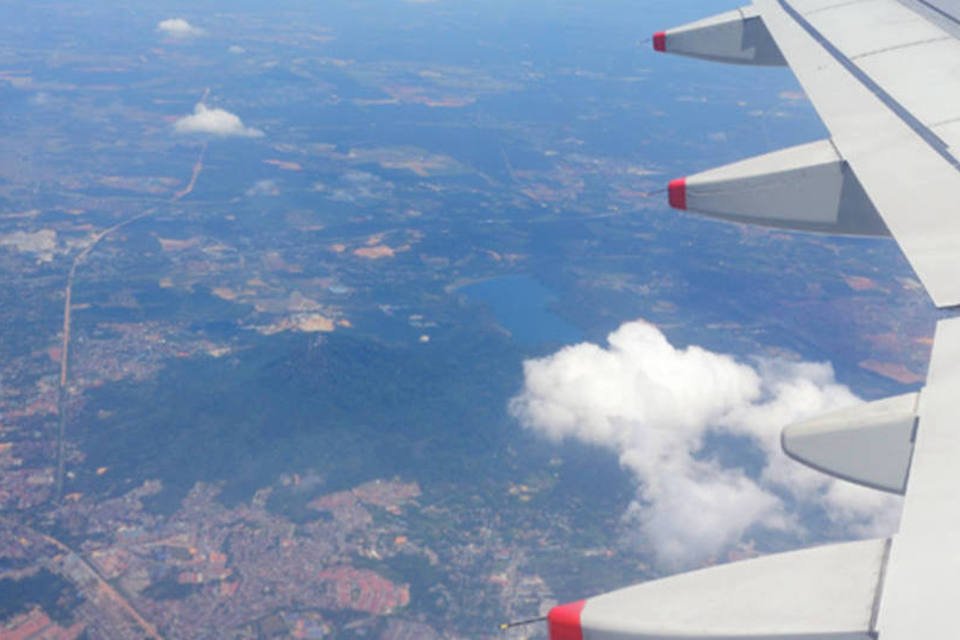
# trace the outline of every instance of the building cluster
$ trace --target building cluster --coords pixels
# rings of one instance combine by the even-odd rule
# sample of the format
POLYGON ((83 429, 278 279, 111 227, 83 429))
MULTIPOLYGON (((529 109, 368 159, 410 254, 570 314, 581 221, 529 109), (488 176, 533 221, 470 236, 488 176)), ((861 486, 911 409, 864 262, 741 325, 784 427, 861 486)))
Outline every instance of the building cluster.
POLYGON ((17 615, 5 622, 0 628, 0 639, 5 640, 75 640, 83 634, 86 628, 85 624, 81 620, 65 628, 54 621, 40 608, 34 608, 25 613, 17 615))

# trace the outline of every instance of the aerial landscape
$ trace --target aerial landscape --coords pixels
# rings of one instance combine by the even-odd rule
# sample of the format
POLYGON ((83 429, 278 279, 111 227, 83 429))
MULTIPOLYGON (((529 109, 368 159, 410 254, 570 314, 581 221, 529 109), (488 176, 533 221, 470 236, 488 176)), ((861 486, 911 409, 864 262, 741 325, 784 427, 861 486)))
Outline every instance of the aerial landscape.
POLYGON ((500 622, 541 616, 553 605, 685 569, 823 542, 890 532, 900 502, 805 473, 778 450, 779 427, 822 410, 918 389, 925 375, 937 313, 893 241, 773 231, 708 220, 670 210, 663 189, 669 179, 822 136, 823 127, 788 70, 727 67, 656 56, 646 38, 657 29, 738 5, 716 2, 360 0, 219 3, 42 0, 0 6, 0 271, 0 640, 39 638, 545 638, 542 625, 499 631, 500 622))

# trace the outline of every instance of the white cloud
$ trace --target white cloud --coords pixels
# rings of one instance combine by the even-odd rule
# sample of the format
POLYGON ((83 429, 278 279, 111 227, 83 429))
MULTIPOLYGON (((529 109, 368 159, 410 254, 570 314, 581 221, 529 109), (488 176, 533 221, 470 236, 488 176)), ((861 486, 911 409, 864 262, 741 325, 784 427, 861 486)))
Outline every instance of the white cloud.
POLYGON ((246 127, 238 116, 225 110, 217 108, 210 108, 199 102, 195 107, 193 114, 178 119, 174 124, 175 130, 179 133, 190 133, 209 134, 224 137, 234 136, 245 137, 263 137, 263 132, 254 128, 246 127))
POLYGON ((256 181, 250 188, 245 191, 245 195, 249 197, 266 196, 272 197, 280 194, 279 188, 275 181, 267 179, 256 181))
POLYGON ((232 54, 239 55, 246 53, 246 49, 238 45, 232 45, 228 48, 228 52, 232 54))
POLYGON ((899 515, 899 498, 833 480, 791 461, 779 449, 780 428, 801 418, 859 402, 848 388, 837 383, 829 364, 759 359, 754 367, 696 346, 677 350, 655 326, 639 321, 624 324, 608 337, 608 347, 585 343, 566 348, 550 356, 524 363, 525 387, 510 403, 511 412, 526 426, 557 440, 571 438, 612 449, 638 481, 638 494, 624 519, 636 529, 661 569, 682 569, 712 561, 754 533, 782 532, 793 535, 806 535, 800 514, 819 510, 835 528, 830 535, 851 536, 881 535, 893 532, 899 515), (762 472, 753 474, 729 461, 723 462, 704 445, 708 436, 740 437, 765 457, 762 472))
POLYGON ((174 38, 183 39, 204 35, 205 31, 192 25, 186 20, 182 18, 172 18, 160 21, 156 26, 157 31, 164 35, 174 38))
POLYGON ((20 252, 34 255, 39 262, 51 262, 58 251, 58 239, 56 231, 49 229, 42 229, 34 232, 16 231, 6 235, 0 235, 0 247, 11 247, 20 252))

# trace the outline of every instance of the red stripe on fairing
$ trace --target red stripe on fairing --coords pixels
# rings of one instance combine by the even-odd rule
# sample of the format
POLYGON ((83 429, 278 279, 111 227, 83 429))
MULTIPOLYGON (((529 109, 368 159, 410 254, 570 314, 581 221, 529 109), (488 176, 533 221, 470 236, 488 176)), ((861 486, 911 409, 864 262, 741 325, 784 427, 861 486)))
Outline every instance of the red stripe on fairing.
POLYGON ((654 34, 653 37, 653 47, 655 51, 662 52, 666 52, 666 33, 662 31, 654 34))
POLYGON ((548 614, 549 634, 549 640, 584 640, 581 626, 581 614, 586 604, 585 600, 580 601, 554 607, 548 614))
POLYGON ((669 203, 671 207, 682 210, 687 210, 686 178, 680 178, 671 181, 668 187, 669 199, 669 203))

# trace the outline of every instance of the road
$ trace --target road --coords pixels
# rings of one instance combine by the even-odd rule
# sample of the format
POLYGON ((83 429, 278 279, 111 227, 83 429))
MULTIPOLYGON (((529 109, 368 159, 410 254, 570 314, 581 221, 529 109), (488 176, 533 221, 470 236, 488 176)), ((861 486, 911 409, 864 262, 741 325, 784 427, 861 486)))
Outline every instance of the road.
MULTIPOLYGON (((65 287, 61 351, 60 356, 60 372, 58 388, 58 403, 57 465, 54 500, 59 503, 63 496, 65 469, 65 437, 69 411, 68 393, 72 314, 72 301, 75 279, 79 267, 99 244, 104 239, 121 229, 155 214, 160 208, 152 208, 101 231, 93 236, 89 244, 85 247, 73 258, 65 287)), ((192 192, 203 169, 203 160, 208 146, 204 143, 194 164, 190 180, 184 188, 176 192, 171 198, 171 202, 176 202, 181 200, 192 192)))

